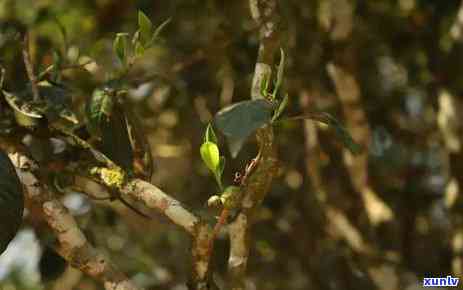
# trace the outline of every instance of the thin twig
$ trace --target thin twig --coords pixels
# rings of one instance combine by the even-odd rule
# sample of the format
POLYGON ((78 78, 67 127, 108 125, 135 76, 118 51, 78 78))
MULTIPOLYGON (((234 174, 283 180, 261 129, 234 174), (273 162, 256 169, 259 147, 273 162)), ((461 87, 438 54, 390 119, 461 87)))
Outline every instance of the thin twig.
POLYGON ((33 100, 35 101, 39 101, 40 97, 38 88, 37 83, 37 79, 34 73, 33 63, 32 62, 29 51, 30 50, 30 46, 29 35, 26 33, 24 37, 23 46, 23 59, 28 77, 30 81, 33 95, 33 100))
POLYGON ((4 89, 3 88, 3 86, 5 78, 6 71, 4 67, 0 65, 0 90, 4 89))
POLYGON ((196 235, 196 226, 201 220, 195 215, 182 206, 181 203, 154 185, 141 179, 133 179, 121 188, 121 194, 128 195, 140 201, 149 208, 156 210, 170 219, 174 223, 185 229, 189 234, 196 235))
MULTIPOLYGON (((86 70, 85 67, 87 65, 95 62, 94 60, 90 60, 80 64, 76 64, 64 66, 59 68, 60 71, 75 69, 79 69, 86 70)), ((55 64, 48 66, 44 71, 39 74, 38 79, 39 81, 43 79, 46 75, 50 73, 55 69, 55 64)))
POLYGON ((218 235, 221 229, 226 223, 227 220, 230 213, 230 210, 226 208, 224 208, 221 213, 213 229, 213 234, 212 236, 214 241, 218 235))
POLYGON ((214 245, 214 243, 220 231, 224 226, 226 223, 230 213, 230 210, 226 208, 223 208, 214 227, 212 231, 212 235, 210 237, 209 244, 208 249, 209 247, 209 256, 212 256, 214 245))

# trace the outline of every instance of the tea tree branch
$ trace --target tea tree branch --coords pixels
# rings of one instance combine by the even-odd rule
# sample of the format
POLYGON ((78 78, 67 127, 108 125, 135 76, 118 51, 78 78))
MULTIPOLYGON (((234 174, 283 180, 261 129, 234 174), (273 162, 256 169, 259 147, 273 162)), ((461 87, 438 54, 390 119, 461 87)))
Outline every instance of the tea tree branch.
POLYGON ((18 176, 26 189, 27 199, 29 199, 34 206, 38 208, 41 216, 47 223, 56 236, 58 240, 57 252, 73 266, 79 269, 84 273, 102 282, 106 290, 135 290, 140 289, 133 284, 127 277, 114 266, 110 259, 102 254, 88 242, 85 236, 79 228, 75 219, 56 197, 43 186, 32 172, 35 167, 34 163, 26 156, 20 153, 10 154, 11 160, 17 169, 18 176))
MULTIPOLYGON (((277 172, 277 159, 274 141, 273 128, 269 125, 257 131, 257 138, 259 149, 258 158, 255 159, 257 163, 252 166, 252 172, 246 172, 247 177, 245 181, 241 186, 243 194, 243 198, 241 206, 242 209, 235 221, 229 226, 230 244, 230 254, 228 262, 231 289, 236 290, 242 290, 246 288, 244 283, 249 255, 250 241, 250 231, 252 223, 253 214, 265 197, 269 190, 271 183, 277 172)), ((258 55, 253 78, 251 92, 251 98, 256 99, 263 98, 261 91, 261 85, 263 81, 271 76, 274 62, 274 56, 279 47, 279 20, 278 9, 276 0, 249 0, 252 19, 259 25, 259 38, 260 42, 258 55)))

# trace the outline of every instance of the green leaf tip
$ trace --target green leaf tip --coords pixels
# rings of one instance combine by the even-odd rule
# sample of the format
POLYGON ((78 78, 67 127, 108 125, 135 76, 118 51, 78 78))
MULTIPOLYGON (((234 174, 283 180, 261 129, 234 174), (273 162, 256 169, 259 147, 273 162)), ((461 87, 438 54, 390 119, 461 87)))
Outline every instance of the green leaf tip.
POLYGON ((163 30, 170 22, 172 18, 169 18, 163 22, 155 29, 153 23, 142 11, 138 11, 138 24, 139 28, 138 31, 139 35, 138 36, 141 46, 146 49, 153 45, 154 41, 158 38, 160 34, 163 30))
POLYGON ((218 142, 218 140, 211 124, 209 123, 206 129, 206 131, 204 137, 204 142, 211 142, 217 144, 218 142))
POLYGON ((285 55, 284 50, 280 48, 280 62, 278 66, 276 83, 272 94, 272 99, 275 99, 280 90, 281 86, 283 82, 284 77, 285 61, 285 55))
POLYGON ((153 25, 151 21, 146 15, 145 13, 140 10, 138 12, 138 24, 140 33, 140 37, 143 45, 144 45, 150 41, 153 30, 153 25))
POLYGON ((333 129, 336 137, 352 154, 356 155, 360 154, 363 150, 363 146, 355 141, 350 134, 346 128, 335 118, 330 114, 326 112, 313 112, 305 116, 298 117, 292 118, 293 120, 302 119, 311 119, 322 123, 327 125, 333 129))
POLYGON ((86 107, 87 126, 90 132, 98 136, 102 135, 101 134, 101 125, 108 122, 111 115, 113 111, 114 103, 113 97, 102 89, 96 89, 92 95, 91 99, 87 102, 86 107))
POLYGON ((159 36, 160 34, 164 29, 171 21, 171 18, 169 18, 166 20, 157 27, 154 32, 151 39, 151 43, 155 41, 159 36))
POLYGON ((113 49, 121 64, 125 66, 125 65, 127 61, 127 42, 128 34, 126 33, 117 33, 113 43, 113 49))
POLYGON ((328 125, 332 127, 336 136, 342 143, 352 154, 357 155, 363 151, 363 147, 354 140, 348 130, 335 118, 327 112, 322 112, 319 121, 323 122, 328 125))
POLYGON ((260 88, 260 93, 262 98, 266 98, 268 95, 269 80, 269 76, 266 74, 264 74, 261 81, 260 88))

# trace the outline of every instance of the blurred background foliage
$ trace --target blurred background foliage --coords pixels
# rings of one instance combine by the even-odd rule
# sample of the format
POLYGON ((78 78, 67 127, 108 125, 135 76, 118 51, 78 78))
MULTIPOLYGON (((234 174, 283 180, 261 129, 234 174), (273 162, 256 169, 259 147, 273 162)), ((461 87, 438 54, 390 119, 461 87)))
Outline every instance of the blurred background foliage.
MULTIPOLYGON (((343 161, 343 149, 326 128, 307 121, 279 123, 277 134, 282 170, 265 202, 256 225, 248 278, 249 289, 269 290, 274 289, 418 289, 423 276, 462 275, 463 223, 463 202, 458 191, 463 185, 463 157, 461 149, 461 96, 463 92, 463 52, 458 21, 459 1, 407 0, 353 1, 352 33, 347 40, 337 41, 335 16, 346 1, 321 0, 317 1, 280 0, 282 46, 287 56, 285 88, 290 97, 286 116, 296 116, 313 109, 330 112, 340 120, 349 119, 350 108, 343 108, 326 67, 331 61, 348 63, 360 87, 362 107, 370 133, 366 143, 368 185, 377 197, 376 202, 391 210, 387 218, 377 223, 369 223, 364 202, 343 161)), ((203 215, 214 215, 206 207, 207 199, 218 190, 200 157, 199 150, 205 128, 217 111, 230 103, 248 99, 258 45, 258 28, 251 19, 247 1, 185 0, 156 1, 78 0, 0 0, 0 62, 7 70, 5 85, 7 89, 23 88, 27 83, 20 45, 15 39, 17 32, 30 31, 33 61, 40 72, 53 62, 53 51, 60 50, 69 63, 84 63, 95 59, 82 70, 65 70, 62 78, 77 91, 73 101, 77 112, 82 113, 82 103, 118 63, 112 51, 112 41, 117 32, 135 32, 137 23, 137 10, 143 10, 156 26, 171 18, 160 39, 135 65, 130 77, 138 82, 129 95, 132 108, 140 118, 154 157, 155 171, 151 181, 203 215), (64 40, 58 22, 66 29, 64 40)), ((161 217, 145 220, 118 203, 93 201, 81 195, 62 196, 93 244, 111 256, 116 264, 137 283, 149 289, 184 289, 189 269, 187 236, 161 217)), ((0 259, 0 289, 101 289, 100 285, 63 263, 47 245, 47 229, 29 213, 21 232, 0 259)), ((228 155, 224 177, 229 185, 233 177, 256 152, 254 144, 250 141, 235 160, 228 155)), ((214 257, 214 272, 219 284, 224 278, 228 246, 227 238, 219 236, 214 257)))

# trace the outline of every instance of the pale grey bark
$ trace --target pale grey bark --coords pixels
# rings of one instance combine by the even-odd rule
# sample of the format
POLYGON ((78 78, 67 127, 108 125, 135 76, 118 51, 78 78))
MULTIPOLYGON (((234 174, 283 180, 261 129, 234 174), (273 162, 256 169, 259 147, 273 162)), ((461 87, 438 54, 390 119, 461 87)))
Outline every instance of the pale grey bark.
POLYGON ((54 233, 58 241, 56 249, 59 254, 74 267, 79 269, 84 273, 96 279, 102 283, 106 290, 136 290, 141 289, 135 285, 121 272, 115 267, 109 258, 105 256, 90 244, 83 233, 78 226, 76 220, 63 205, 37 178, 32 172, 37 168, 34 162, 25 155, 18 152, 9 155, 11 160, 17 169, 18 176, 25 187, 26 197, 43 218, 54 233))

